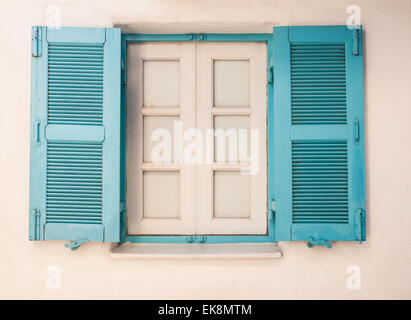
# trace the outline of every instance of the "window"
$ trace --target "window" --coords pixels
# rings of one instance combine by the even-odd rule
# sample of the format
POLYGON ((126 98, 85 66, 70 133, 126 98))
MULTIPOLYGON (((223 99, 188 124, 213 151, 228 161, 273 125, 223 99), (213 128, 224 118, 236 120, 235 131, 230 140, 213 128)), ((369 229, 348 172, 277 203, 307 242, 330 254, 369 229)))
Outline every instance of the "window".
POLYGON ((203 243, 298 241, 308 241, 309 245, 330 245, 330 241, 365 241, 365 190, 362 57, 362 28, 349 29, 345 26, 320 27, 276 27, 273 34, 187 34, 165 35, 121 34, 119 29, 60 28, 32 27, 32 86, 30 198, 30 240, 71 240, 72 249, 87 241, 203 243))
POLYGON ((266 43, 194 43, 154 43, 130 44, 127 49, 127 205, 127 232, 131 235, 157 234, 196 235, 223 234, 267 234, 266 190, 267 186, 266 165, 266 43), (252 143, 256 156, 252 164, 250 155, 252 143), (254 138, 251 142, 251 131, 254 138))

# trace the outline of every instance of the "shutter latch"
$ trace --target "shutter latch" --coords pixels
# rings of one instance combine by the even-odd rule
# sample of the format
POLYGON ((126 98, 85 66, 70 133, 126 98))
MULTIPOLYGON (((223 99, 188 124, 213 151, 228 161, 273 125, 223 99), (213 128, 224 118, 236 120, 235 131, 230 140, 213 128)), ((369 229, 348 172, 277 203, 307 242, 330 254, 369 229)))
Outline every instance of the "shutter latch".
POLYGON ((69 248, 74 251, 75 250, 76 250, 83 244, 85 244, 89 242, 90 241, 85 239, 83 240, 76 240, 69 243, 64 244, 64 247, 69 248))
POLYGON ((34 27, 32 27, 32 55, 33 57, 37 57, 41 56, 41 52, 42 44, 41 42, 42 38, 42 31, 40 27, 36 26, 34 27))
POLYGON ((332 245, 328 240, 322 239, 315 239, 314 237, 310 237, 310 239, 308 241, 307 246, 311 248, 311 247, 316 246, 326 246, 327 248, 331 248, 332 246, 332 245))
POLYGON ((273 199, 269 199, 268 204, 268 220, 272 221, 273 219, 274 221, 275 205, 275 201, 273 199))
POLYGON ((273 66, 274 68, 273 58, 271 58, 269 62, 267 73, 267 83, 272 84, 274 80, 274 75, 273 66))
POLYGON ((275 201, 272 199, 270 199, 268 204, 269 210, 274 211, 275 211, 275 201))

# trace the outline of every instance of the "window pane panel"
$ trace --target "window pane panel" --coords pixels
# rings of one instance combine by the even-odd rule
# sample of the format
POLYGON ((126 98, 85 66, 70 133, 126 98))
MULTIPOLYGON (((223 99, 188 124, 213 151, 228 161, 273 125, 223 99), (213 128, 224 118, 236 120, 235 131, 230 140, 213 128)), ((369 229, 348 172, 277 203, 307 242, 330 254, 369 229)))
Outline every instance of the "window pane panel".
POLYGON ((174 126, 174 122, 179 120, 179 116, 144 116, 143 119, 144 141, 144 149, 143 154, 144 162, 150 163, 153 162, 169 163, 173 162, 173 144, 174 126))
POLYGON ((214 60, 214 106, 221 107, 248 107, 250 104, 250 89, 249 60, 214 60))
POLYGON ((250 141, 249 136, 249 116, 227 116, 214 116, 214 127, 215 131, 214 146, 214 162, 227 163, 247 162, 248 158, 250 141))
POLYGON ((241 175, 239 171, 214 171, 214 218, 250 218, 250 175, 241 175))
POLYGON ((143 175, 143 200, 144 204, 143 213, 144 218, 156 218, 160 219, 175 218, 179 218, 179 194, 180 187, 179 176, 179 172, 162 171, 158 172, 149 172, 145 171, 143 175))
POLYGON ((179 107, 179 61, 144 61, 144 107, 179 107))

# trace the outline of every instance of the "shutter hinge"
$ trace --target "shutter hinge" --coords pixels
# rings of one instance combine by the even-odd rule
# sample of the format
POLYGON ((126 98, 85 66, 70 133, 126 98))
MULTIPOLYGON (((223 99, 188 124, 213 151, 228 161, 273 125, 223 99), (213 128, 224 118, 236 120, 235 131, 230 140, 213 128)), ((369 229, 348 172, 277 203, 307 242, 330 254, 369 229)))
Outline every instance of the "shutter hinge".
POLYGON ((365 223, 364 214, 364 210, 360 208, 357 208, 355 212, 355 220, 354 224, 355 236, 355 240, 360 242, 359 243, 361 244, 364 239, 364 233, 365 223))
POLYGON ((124 72, 125 68, 125 63, 124 59, 121 59, 121 71, 124 72))
POLYGON ((40 240, 40 210, 36 209, 31 209, 29 215, 29 240, 40 240))
POLYGON ((42 121, 38 120, 34 122, 32 130, 32 145, 36 147, 40 146, 41 144, 41 122, 42 121))
POLYGON ((126 202, 125 200, 121 200, 120 203, 120 213, 125 212, 126 210, 126 202))
POLYGON ((267 81, 270 85, 271 84, 274 82, 274 74, 273 69, 274 67, 273 62, 273 58, 271 58, 269 62, 267 73, 267 81))
POLYGON ((69 243, 64 244, 64 247, 69 248, 74 251, 75 250, 76 250, 83 244, 85 244, 89 242, 89 240, 85 239, 81 240, 78 240, 72 241, 69 243))
POLYGON ((353 54, 354 56, 358 56, 360 51, 360 32, 359 28, 355 27, 352 29, 353 41, 353 54))
POLYGON ((358 144, 360 140, 360 124, 358 119, 355 119, 354 124, 354 141, 355 145, 359 145, 358 144))
POLYGON ((39 57, 41 56, 42 40, 42 30, 40 27, 36 26, 34 27, 32 27, 32 49, 31 47, 33 57, 39 57))

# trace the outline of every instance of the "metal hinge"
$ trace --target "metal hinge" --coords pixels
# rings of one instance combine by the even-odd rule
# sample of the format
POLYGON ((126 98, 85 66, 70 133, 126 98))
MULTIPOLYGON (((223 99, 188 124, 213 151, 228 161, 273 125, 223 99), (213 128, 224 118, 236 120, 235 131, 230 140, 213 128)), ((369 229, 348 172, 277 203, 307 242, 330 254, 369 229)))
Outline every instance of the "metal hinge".
POLYGON ((32 27, 32 56, 35 57, 39 57, 41 56, 42 40, 42 31, 40 27, 36 26, 34 27, 32 27))
POLYGON ((125 200, 121 200, 120 203, 120 212, 125 212, 126 210, 126 202, 125 200))
POLYGON ((359 241, 361 244, 364 239, 364 235, 363 237, 364 231, 365 222, 364 215, 364 210, 360 208, 357 208, 355 212, 355 221, 354 225, 355 235, 355 240, 359 241))
POLYGON ((188 41, 203 41, 207 39, 207 38, 206 34, 198 33, 200 34, 188 34, 188 41))
POLYGON ((267 82, 270 84, 274 82, 274 74, 273 69, 274 67, 273 62, 273 58, 271 58, 269 62, 267 73, 267 82))
POLYGON ((354 141, 355 145, 358 145, 360 140, 360 123, 358 119, 355 119, 354 124, 354 141))
POLYGON ((29 215, 29 240, 40 240, 40 210, 36 209, 31 209, 29 215))
POLYGON ((33 134, 33 138, 32 145, 37 147, 41 145, 41 122, 42 121, 38 120, 34 122, 33 134))
POLYGON ((203 236, 187 236, 186 238, 186 242, 191 243, 203 243, 207 242, 207 237, 203 236))
POLYGON ((355 26, 352 30, 353 38, 353 54, 354 56, 358 56, 360 52, 360 30, 356 27, 355 26))
POLYGON ((126 77, 126 61, 123 59, 121 59, 121 83, 122 85, 126 85, 127 82, 126 77))

